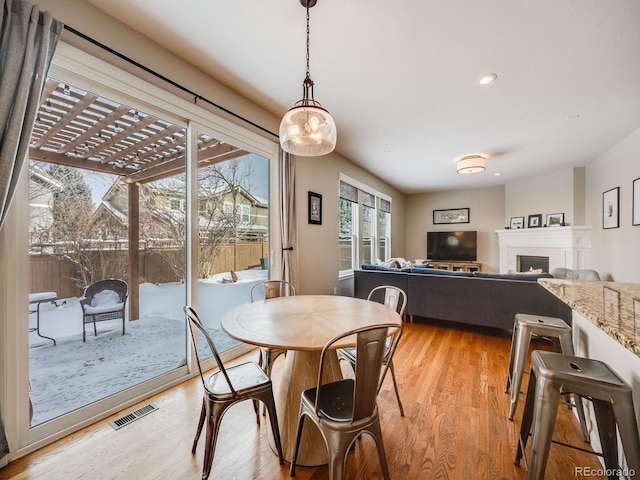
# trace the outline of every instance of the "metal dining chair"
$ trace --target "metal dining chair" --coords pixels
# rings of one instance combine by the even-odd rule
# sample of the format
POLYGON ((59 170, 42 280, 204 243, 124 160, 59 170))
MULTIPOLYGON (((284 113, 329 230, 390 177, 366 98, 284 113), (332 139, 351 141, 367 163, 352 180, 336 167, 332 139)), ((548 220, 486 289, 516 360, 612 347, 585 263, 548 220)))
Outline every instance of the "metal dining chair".
MULTIPOLYGON (((269 280, 253 285, 250 291, 250 298, 253 303, 257 298, 257 292, 261 286, 263 288, 265 300, 287 296, 292 296, 296 295, 294 286, 288 282, 281 280, 269 280)), ((260 354, 258 363, 265 371, 270 378, 271 376, 272 368, 275 361, 280 355, 286 354, 286 350, 266 347, 260 347, 260 354)))
POLYGON ((327 447, 329 459, 329 480, 342 480, 345 475, 347 455, 354 441, 364 433, 371 435, 375 440, 383 477, 388 480, 389 474, 384 448, 376 399, 390 363, 384 361, 385 355, 392 359, 402 332, 401 324, 385 323, 354 329, 337 336, 327 342, 321 352, 317 386, 302 392, 295 448, 291 464, 290 475, 295 477, 295 469, 305 418, 314 423, 320 431, 327 447), (336 342, 355 335, 356 354, 355 379, 345 379, 322 385, 325 358, 336 342), (387 344, 387 338, 392 338, 391 344, 387 344), (380 372, 372 376, 371 372, 380 372))
MULTIPOLYGON (((394 286, 383 285, 372 289, 366 300, 378 301, 384 293, 384 298, 382 303, 398 312, 401 317, 403 317, 407 301, 407 294, 401 289, 394 286)), ((404 409, 399 394, 393 363, 387 349, 383 358, 385 366, 387 363, 389 366, 396 396, 401 416, 404 416, 404 409)), ((350 347, 337 350, 339 360, 347 361, 355 371, 356 355, 355 347, 350 347)))
MULTIPOLYGON (((264 403, 268 411, 273 437, 278 451, 279 463, 283 464, 283 455, 271 380, 264 370, 253 361, 226 368, 223 363, 216 349, 213 341, 193 308, 187 305, 184 309, 190 328, 190 335, 195 353, 198 368, 204 389, 203 402, 197 430, 192 447, 192 453, 194 453, 206 419, 207 425, 202 478, 207 480, 211 471, 217 439, 222 418, 227 409, 236 403, 246 400, 253 400, 255 406, 258 400, 264 403), (206 378, 203 374, 200 358, 195 339, 200 331, 210 348, 219 370, 206 378)), ((256 406, 256 421, 260 425, 260 417, 256 406)))

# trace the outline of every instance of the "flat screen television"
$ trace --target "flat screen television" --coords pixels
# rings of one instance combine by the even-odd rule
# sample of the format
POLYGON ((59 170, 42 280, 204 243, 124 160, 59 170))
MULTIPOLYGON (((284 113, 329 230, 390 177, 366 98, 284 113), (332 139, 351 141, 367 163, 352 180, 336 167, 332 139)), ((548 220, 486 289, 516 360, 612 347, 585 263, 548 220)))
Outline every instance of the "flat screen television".
POLYGON ((449 260, 460 261, 476 261, 477 257, 477 231, 461 231, 439 232, 432 232, 427 232, 427 258, 436 261, 445 261, 449 260))

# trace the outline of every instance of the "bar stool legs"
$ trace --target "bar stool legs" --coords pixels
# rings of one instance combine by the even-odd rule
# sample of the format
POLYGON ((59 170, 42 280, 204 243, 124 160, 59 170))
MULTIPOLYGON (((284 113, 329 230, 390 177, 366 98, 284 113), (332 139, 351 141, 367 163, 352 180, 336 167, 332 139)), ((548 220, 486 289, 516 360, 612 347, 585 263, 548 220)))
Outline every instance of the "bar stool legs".
MULTIPOLYGON (((525 314, 516 314, 514 321, 510 358, 505 388, 507 394, 511 386, 509 414, 509 420, 513 420, 517 406, 531 339, 533 335, 545 337, 552 341, 556 352, 572 355, 574 354, 571 336, 571 327, 565 322, 559 318, 525 314)), ((573 401, 580 424, 584 440, 589 443, 590 438, 584 415, 582 400, 574 394, 573 401)))
POLYGON ((612 470, 619 470, 616 431, 617 425, 629 469, 640 473, 640 438, 634 410, 631 387, 622 380, 605 364, 596 360, 581 358, 551 352, 533 351, 532 356, 532 363, 523 416, 514 463, 518 465, 523 457, 530 432, 533 428, 530 456, 528 463, 529 479, 540 480, 544 477, 560 396, 565 393, 573 393, 592 400, 606 467, 612 470))

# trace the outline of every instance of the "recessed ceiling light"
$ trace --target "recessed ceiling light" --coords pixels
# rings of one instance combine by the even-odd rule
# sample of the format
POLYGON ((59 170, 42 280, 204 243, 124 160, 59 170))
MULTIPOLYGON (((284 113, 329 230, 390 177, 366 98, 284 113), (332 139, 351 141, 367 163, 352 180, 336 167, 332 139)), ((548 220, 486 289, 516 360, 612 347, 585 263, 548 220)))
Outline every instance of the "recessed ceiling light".
POLYGON ((497 75, 493 73, 492 73, 484 75, 480 78, 479 83, 479 84, 484 85, 490 84, 491 83, 497 79, 497 75))
POLYGON ((494 176, 500 176, 503 174, 500 172, 496 172, 495 171, 494 176))

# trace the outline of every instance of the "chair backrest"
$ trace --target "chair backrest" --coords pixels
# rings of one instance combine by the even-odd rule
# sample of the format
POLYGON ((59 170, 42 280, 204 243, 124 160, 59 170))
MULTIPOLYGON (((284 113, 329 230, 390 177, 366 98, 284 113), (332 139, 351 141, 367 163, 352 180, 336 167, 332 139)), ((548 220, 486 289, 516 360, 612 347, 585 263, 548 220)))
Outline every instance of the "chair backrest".
POLYGON ((202 334, 209 346, 218 367, 220 371, 223 375, 233 395, 236 396, 237 394, 226 371, 212 339, 194 309, 188 305, 184 305, 183 309, 190 327, 190 335, 196 358, 197 365, 203 386, 207 388, 201 365, 201 363, 196 342, 196 337, 199 331, 202 334))
POLYGON ((264 299, 276 298, 286 296, 295 296, 296 294, 294 286, 288 282, 281 280, 269 280, 253 285, 250 292, 251 302, 254 302, 256 297, 255 293, 259 287, 262 287, 264 292, 264 299))
POLYGON ((352 422, 372 415, 376 404, 376 399, 391 362, 383 362, 385 355, 391 358, 395 351, 402 332, 401 324, 389 323, 372 325, 348 331, 333 338, 326 343, 321 353, 317 384, 317 391, 315 407, 316 414, 320 415, 319 406, 322 394, 322 382, 325 357, 328 351, 332 349, 334 344, 344 338, 354 335, 356 336, 356 352, 355 383, 353 403, 352 422), (388 346, 387 338, 392 340, 388 346), (371 374, 379 371, 379 375, 371 374))
POLYGON ((119 295, 119 301, 122 302, 126 301, 128 294, 128 285, 125 281, 118 279, 107 279, 98 281, 86 287, 83 296, 87 299, 91 300, 96 294, 105 290, 111 290, 115 292, 119 295))
POLYGON ((370 292, 366 300, 372 300, 377 301, 379 297, 382 297, 382 293, 384 293, 384 299, 383 303, 387 306, 393 309, 402 317, 406 308, 407 296, 403 290, 397 287, 388 285, 384 285, 373 288, 370 292))

